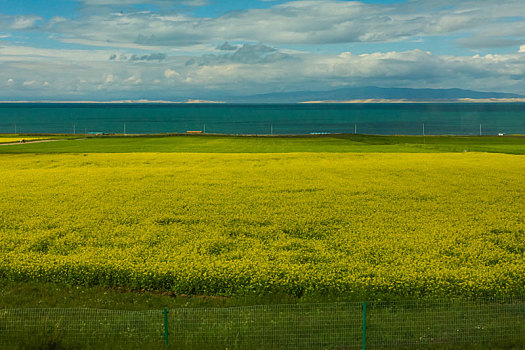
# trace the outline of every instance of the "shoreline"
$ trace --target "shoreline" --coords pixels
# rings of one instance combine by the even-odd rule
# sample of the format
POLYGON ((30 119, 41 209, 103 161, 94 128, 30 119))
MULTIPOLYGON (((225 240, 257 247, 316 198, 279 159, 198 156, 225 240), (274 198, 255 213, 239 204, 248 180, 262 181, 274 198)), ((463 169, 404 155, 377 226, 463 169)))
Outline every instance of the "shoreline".
POLYGON ((28 100, 6 101, 0 101, 0 104, 96 104, 126 104, 130 105, 137 104, 154 104, 177 105, 198 105, 202 104, 225 105, 262 105, 266 104, 271 105, 310 104, 444 104, 493 103, 525 103, 525 98, 486 98, 480 99, 462 98, 446 100, 442 99, 432 100, 391 99, 377 98, 371 98, 369 99, 330 100, 289 101, 291 102, 273 102, 269 101, 257 102, 235 102, 207 100, 189 99, 185 101, 149 100, 123 100, 101 101, 84 100, 70 101, 39 100, 33 101, 28 100))

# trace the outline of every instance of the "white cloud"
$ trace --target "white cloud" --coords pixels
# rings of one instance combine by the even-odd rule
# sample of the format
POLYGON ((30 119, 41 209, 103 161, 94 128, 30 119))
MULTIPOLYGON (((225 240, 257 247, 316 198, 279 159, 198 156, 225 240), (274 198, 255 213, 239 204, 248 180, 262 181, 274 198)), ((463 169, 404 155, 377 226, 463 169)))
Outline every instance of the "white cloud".
POLYGON ((142 0, 83 0, 83 3, 89 5, 130 5, 144 3, 146 2, 142 0))
MULTIPOLYGON (((509 0, 503 6, 494 0, 474 1, 441 1, 419 0, 383 5, 331 0, 302 0, 275 5, 271 8, 231 12, 216 18, 193 17, 179 13, 131 12, 115 12, 114 8, 89 9, 70 19, 57 17, 45 23, 38 17, 0 16, 0 31, 11 34, 13 25, 29 36, 33 31, 47 32, 54 40, 86 46, 86 50, 40 48, 7 44, 11 40, 4 40, 0 48, 0 79, 8 88, 4 94, 17 94, 21 96, 82 96, 101 99, 137 95, 150 98, 168 98, 178 94, 187 98, 206 98, 209 91, 247 94, 283 90, 327 89, 333 86, 358 86, 369 85, 407 87, 453 87, 522 93, 525 89, 525 22, 515 14, 525 13, 525 2, 509 0), (399 49, 403 47, 428 47, 428 36, 442 36, 451 33, 462 38, 455 43, 471 48, 514 46, 512 53, 473 55, 434 54, 425 50, 399 49), (411 44, 391 45, 398 51, 382 52, 374 45, 361 45, 358 49, 371 48, 368 54, 341 52, 358 46, 343 44, 358 42, 395 42, 404 40, 411 44), (326 52, 321 47, 328 43, 337 43, 326 52), (316 54, 301 50, 320 49, 316 54)), ((97 5, 135 4, 136 0, 86 0, 84 4, 97 5)))
POLYGON ((57 23, 59 23, 66 22, 67 20, 67 19, 61 16, 56 16, 52 18, 51 18, 49 22, 50 25, 57 23))
POLYGON ((144 0, 82 0, 84 4, 89 5, 97 6, 98 5, 126 5, 149 4, 155 3, 160 4, 179 4, 195 6, 203 6, 209 3, 205 0, 176 0, 178 1, 170 0, 156 0, 152 1, 144 0))
POLYGON ((142 83, 142 80, 138 74, 134 74, 128 77, 128 78, 123 81, 126 83, 130 83, 134 85, 137 85, 142 83))
POLYGON ((164 76, 167 78, 180 77, 180 74, 175 70, 169 69, 169 68, 164 71, 164 76))
POLYGON ((435 55, 429 52, 418 50, 375 52, 368 54, 353 54, 349 52, 334 54, 290 54, 290 59, 248 63, 231 60, 211 60, 204 58, 203 64, 187 64, 188 56, 169 56, 169 62, 152 61, 145 65, 127 61, 117 62, 106 59, 102 61, 80 60, 72 63, 67 59, 31 62, 5 61, 0 72, 0 79, 10 86, 1 99, 8 93, 11 98, 34 96, 69 96, 87 99, 100 99, 130 97, 173 99, 174 96, 207 98, 210 91, 237 95, 261 93, 279 90, 322 90, 337 86, 368 86, 428 88, 447 88, 454 87, 486 91, 503 91, 521 93, 525 90, 525 53, 480 55, 470 56, 435 55), (44 89, 33 89, 38 86, 43 86, 46 81, 49 85, 44 89), (106 72, 101 76, 92 72, 106 72), (24 83, 15 85, 15 79, 24 83))
POLYGON ((116 80, 115 76, 112 74, 107 74, 105 78, 104 84, 111 84, 115 82, 116 80))
MULTIPOLYGON (((301 0, 276 5, 270 8, 230 12, 216 18, 194 17, 180 14, 166 15, 150 12, 99 14, 50 25, 50 30, 67 34, 63 41, 115 47, 179 47, 221 41, 262 41, 273 44, 314 44, 368 42, 390 42, 465 31, 474 32, 476 40, 481 43, 486 37, 488 46, 492 36, 512 35, 512 41, 525 39, 524 20, 507 20, 512 16, 525 12, 525 1, 508 0, 503 7, 500 1, 493 0, 452 2, 448 1, 433 2, 426 0, 415 0, 404 3, 386 5, 382 4, 369 4, 353 1, 319 0, 301 0)), ((88 0, 92 3, 135 3, 139 1, 88 0)), ((468 41, 468 37, 463 39, 464 44, 468 41)))
POLYGON ((525 74, 525 55, 519 54, 475 56, 458 56, 436 55, 422 50, 412 50, 400 52, 381 52, 357 55, 347 52, 335 55, 300 55, 291 60, 268 63, 246 64, 228 61, 210 64, 185 66, 185 82, 197 88, 203 86, 219 90, 228 89, 252 93, 282 89, 294 90, 315 89, 326 89, 330 86, 352 85, 357 86, 365 86, 374 85, 390 87, 412 87, 416 88, 427 87, 437 88, 444 87, 456 87, 488 91, 514 91, 520 94, 525 85, 523 79, 515 79, 525 74))
POLYGON ((293 56, 284 53, 272 47, 262 44, 245 44, 233 51, 228 51, 228 53, 212 54, 204 55, 199 58, 192 58, 185 63, 188 65, 194 64, 203 65, 213 65, 229 63, 231 62, 247 64, 270 63, 293 58, 293 56))
POLYGON ((109 60, 114 61, 121 61, 138 62, 159 61, 159 62, 166 59, 167 55, 162 53, 140 54, 124 54, 121 53, 117 54, 113 54, 109 56, 109 60))
POLYGON ((47 60, 58 59, 62 60, 66 59, 72 61, 106 61, 112 51, 104 50, 81 50, 59 49, 47 49, 24 46, 4 45, 6 46, 0 46, 0 62, 8 60, 24 61, 47 60))
POLYGON ((227 42, 224 42, 224 43, 216 47, 217 50, 226 51, 232 51, 237 49, 238 47, 236 45, 232 45, 227 42))
MULTIPOLYGON (((68 19, 58 16, 46 22, 39 16, 16 16, 0 15, 0 30, 37 30, 51 34, 55 40, 82 45, 132 49, 178 49, 198 45, 216 47, 218 42, 263 42, 273 44, 298 44, 321 45, 335 43, 415 41, 428 36, 462 34, 458 44, 471 48, 518 46, 525 41, 525 21, 519 14, 525 13, 525 2, 518 0, 506 0, 503 7, 501 1, 491 0, 442 1, 416 0, 391 4, 373 4, 354 1, 330 0, 300 0, 277 4, 269 8, 229 12, 218 17, 198 17, 172 12, 157 13, 152 11, 114 12, 101 10, 80 12, 78 16, 68 19)), ((173 5, 182 4, 203 5, 206 1, 200 0, 174 1, 168 0, 146 1, 142 0, 82 0, 85 5, 119 5, 154 4, 173 5)))
POLYGON ((29 29, 34 28, 37 23, 43 20, 41 17, 37 16, 16 16, 13 21, 10 27, 12 29, 18 30, 29 29))
POLYGON ((106 47, 116 48, 137 49, 142 49, 151 50, 155 49, 157 50, 164 49, 164 46, 146 45, 148 46, 133 43, 131 42, 110 42, 106 40, 94 40, 78 38, 79 37, 73 38, 65 38, 61 37, 56 39, 63 43, 83 45, 87 46, 106 47))

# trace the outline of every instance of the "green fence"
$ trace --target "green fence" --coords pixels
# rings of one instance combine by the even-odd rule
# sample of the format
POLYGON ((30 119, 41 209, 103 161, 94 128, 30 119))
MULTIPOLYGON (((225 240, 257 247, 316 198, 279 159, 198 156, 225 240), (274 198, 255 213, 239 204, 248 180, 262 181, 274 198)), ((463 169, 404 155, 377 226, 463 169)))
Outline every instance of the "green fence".
POLYGON ((374 302, 363 303, 359 302, 318 304, 263 305, 226 308, 185 308, 166 310, 140 311, 122 311, 87 309, 0 309, 0 347, 14 349, 32 347, 64 348, 123 349, 137 348, 144 349, 264 349, 362 349, 387 349, 450 347, 470 348, 475 345, 507 348, 511 346, 525 347, 525 304, 522 299, 515 300, 484 300, 468 301, 462 300, 374 302))

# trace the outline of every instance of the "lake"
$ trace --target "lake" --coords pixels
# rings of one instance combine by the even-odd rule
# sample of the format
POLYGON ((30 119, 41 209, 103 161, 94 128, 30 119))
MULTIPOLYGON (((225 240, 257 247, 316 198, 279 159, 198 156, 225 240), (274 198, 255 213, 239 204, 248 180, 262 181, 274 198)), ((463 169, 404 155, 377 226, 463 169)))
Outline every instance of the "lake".
POLYGON ((525 103, 413 103, 369 104, 122 104, 97 104, 3 103, 0 107, 0 133, 80 133, 91 132, 144 134, 185 132, 189 130, 200 130, 210 133, 233 134, 297 134, 320 133, 345 133, 378 134, 435 135, 441 134, 462 135, 480 135, 480 129, 483 135, 503 133, 508 134, 525 134, 525 103))

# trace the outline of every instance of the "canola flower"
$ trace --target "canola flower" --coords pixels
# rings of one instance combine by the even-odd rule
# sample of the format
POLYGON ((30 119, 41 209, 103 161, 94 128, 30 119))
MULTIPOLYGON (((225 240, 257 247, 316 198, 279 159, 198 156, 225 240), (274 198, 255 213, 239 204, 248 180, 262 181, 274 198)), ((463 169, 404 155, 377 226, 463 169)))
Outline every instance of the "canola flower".
POLYGON ((25 137, 19 136, 21 137, 0 137, 0 144, 3 143, 8 143, 19 142, 23 140, 27 141, 31 141, 45 139, 47 138, 43 137, 25 137))
POLYGON ((524 293, 525 286, 525 156, 476 153, 410 154, 338 154, 316 153, 262 154, 178 154, 137 153, 127 154, 8 155, 0 158, 0 279, 54 281, 77 285, 122 286, 139 289, 155 289, 186 293, 225 295, 279 292, 301 295, 314 293, 417 296, 424 295, 507 295, 524 293))

